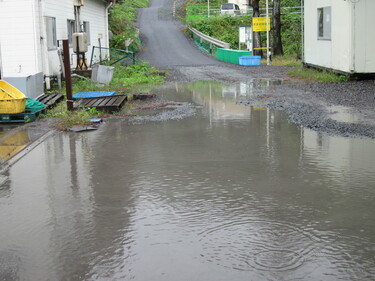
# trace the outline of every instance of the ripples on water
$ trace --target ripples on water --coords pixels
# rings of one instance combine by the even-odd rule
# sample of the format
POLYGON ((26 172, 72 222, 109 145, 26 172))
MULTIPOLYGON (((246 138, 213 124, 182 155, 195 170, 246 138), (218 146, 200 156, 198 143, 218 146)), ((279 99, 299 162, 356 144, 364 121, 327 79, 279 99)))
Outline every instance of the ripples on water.
MULTIPOLYGON (((191 102, 190 97, 204 108, 193 108, 197 115, 182 120, 176 119, 161 123, 157 116, 139 124, 129 125, 126 120, 112 120, 95 132, 78 134, 62 134, 47 140, 0 177, 0 276, 5 280, 270 280, 375 280, 375 246, 374 205, 375 193, 374 158, 375 144, 373 140, 334 138, 288 124, 285 115, 279 112, 235 105, 236 97, 249 93, 250 86, 223 85, 216 83, 199 82, 195 85, 179 85, 178 89, 162 88, 161 95, 173 94, 183 101, 191 102)), ((192 114, 190 106, 185 113, 192 114)))

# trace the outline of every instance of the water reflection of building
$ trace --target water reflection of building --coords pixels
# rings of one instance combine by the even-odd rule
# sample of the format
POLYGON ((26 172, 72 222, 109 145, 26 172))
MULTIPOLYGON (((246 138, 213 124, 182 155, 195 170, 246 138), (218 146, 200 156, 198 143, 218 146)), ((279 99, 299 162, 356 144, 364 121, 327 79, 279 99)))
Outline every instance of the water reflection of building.
MULTIPOLYGON (((272 163, 276 163, 281 156, 276 153, 286 154, 297 158, 309 157, 320 169, 324 169, 338 180, 342 180, 341 175, 343 171, 351 172, 356 171, 361 171, 357 177, 363 177, 363 173, 371 173, 375 172, 374 165, 375 153, 373 140, 334 137, 323 134, 288 123, 284 113, 266 108, 239 105, 235 102, 242 97, 248 97, 252 95, 256 89, 262 88, 266 90, 265 86, 270 86, 275 83, 280 84, 280 81, 260 80, 252 80, 244 83, 229 85, 216 82, 201 81, 189 84, 190 89, 193 93, 193 101, 204 106, 204 111, 208 114, 211 121, 218 121, 247 119, 251 120, 251 124, 256 124, 252 132, 263 133, 268 148, 269 156, 273 157, 272 163), (289 147, 290 142, 286 142, 279 152, 275 145, 280 146, 279 134, 281 134, 283 139, 290 139, 297 138, 301 140, 291 142, 298 143, 299 146, 289 147)), ((334 115, 333 117, 342 122, 361 122, 361 116, 354 116, 347 112, 346 108, 336 108, 332 108, 334 115)))
POLYGON ((219 120, 240 119, 250 119, 252 109, 253 110, 261 110, 261 108, 240 105, 236 103, 238 98, 251 95, 254 88, 255 87, 254 82, 243 83, 230 85, 227 85, 220 83, 211 82, 209 83, 201 81, 197 83, 192 83, 191 89, 193 94, 193 101, 204 106, 204 110, 208 113, 211 121, 219 120))
POLYGON ((304 156, 315 158, 315 162, 340 178, 344 180, 345 175, 349 175, 346 173, 351 173, 351 177, 357 177, 362 178, 364 173, 370 175, 374 173, 375 171, 374 165, 375 153, 374 141, 370 139, 348 138, 328 136, 308 129, 304 129, 302 136, 303 149, 302 152, 304 156))

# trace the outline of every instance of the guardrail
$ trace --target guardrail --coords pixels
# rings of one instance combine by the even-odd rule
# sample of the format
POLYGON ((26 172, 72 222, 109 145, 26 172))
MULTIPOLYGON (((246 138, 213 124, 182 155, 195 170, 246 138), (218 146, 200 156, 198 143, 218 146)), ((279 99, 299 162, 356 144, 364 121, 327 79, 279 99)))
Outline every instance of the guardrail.
MULTIPOLYGON (((230 48, 230 44, 219 40, 206 35, 199 31, 194 28, 190 27, 189 26, 189 30, 194 34, 200 38, 201 38, 200 43, 202 43, 202 39, 208 42, 210 45, 208 51, 205 47, 204 49, 208 52, 212 54, 213 49, 214 49, 213 45, 217 46, 218 47, 228 49, 230 48)), ((197 43, 198 43, 195 39, 194 41, 197 43)))

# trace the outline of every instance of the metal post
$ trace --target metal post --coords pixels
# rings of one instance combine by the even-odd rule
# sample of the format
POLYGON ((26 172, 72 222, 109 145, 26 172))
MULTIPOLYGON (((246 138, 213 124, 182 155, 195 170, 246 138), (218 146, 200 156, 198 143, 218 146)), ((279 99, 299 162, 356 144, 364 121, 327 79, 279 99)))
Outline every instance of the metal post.
POLYGON ((208 19, 210 16, 210 0, 206 0, 208 1, 208 9, 207 13, 208 15, 208 19))
POLYGON ((268 8, 269 8, 268 4, 268 0, 266 0, 266 24, 267 40, 267 51, 266 49, 267 55, 267 65, 270 65, 269 48, 269 13, 268 8))
POLYGON ((304 4, 303 0, 301 0, 301 37, 302 35, 301 41, 302 49, 301 51, 302 61, 304 64, 304 4))
POLYGON ((70 111, 74 110, 73 109, 72 90, 71 70, 70 65, 69 43, 68 40, 63 40, 63 53, 64 61, 65 79, 66 87, 67 105, 67 109, 70 111))

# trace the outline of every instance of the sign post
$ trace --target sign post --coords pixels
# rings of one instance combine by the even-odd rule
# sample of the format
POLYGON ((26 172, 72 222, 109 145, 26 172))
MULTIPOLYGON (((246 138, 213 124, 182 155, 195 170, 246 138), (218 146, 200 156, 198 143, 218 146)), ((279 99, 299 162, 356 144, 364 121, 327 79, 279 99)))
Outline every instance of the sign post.
POLYGON ((253 31, 255 32, 264 31, 269 31, 270 29, 270 22, 269 24, 270 19, 266 17, 256 17, 252 18, 253 27, 253 31))
POLYGON ((270 26, 269 21, 269 11, 268 0, 266 0, 266 16, 267 20, 266 21, 267 43, 267 65, 271 64, 270 63, 269 46, 269 29, 270 31, 269 24, 270 26))
MULTIPOLYGON (((253 27, 253 31, 255 32, 266 31, 267 33, 267 48, 266 46, 267 54, 267 65, 271 64, 270 63, 269 40, 270 22, 270 18, 268 16, 268 5, 267 7, 267 17, 255 17, 252 19, 253 27)), ((263 48, 258 48, 261 49, 265 49, 263 48)))

